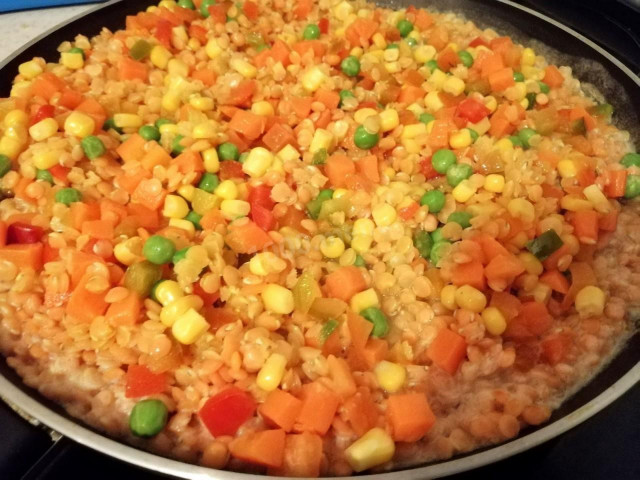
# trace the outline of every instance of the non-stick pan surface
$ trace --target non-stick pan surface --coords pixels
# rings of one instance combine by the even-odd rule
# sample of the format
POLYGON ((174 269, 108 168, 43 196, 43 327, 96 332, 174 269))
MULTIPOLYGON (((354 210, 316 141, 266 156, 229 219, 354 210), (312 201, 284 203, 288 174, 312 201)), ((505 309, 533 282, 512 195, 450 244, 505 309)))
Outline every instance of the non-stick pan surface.
MULTIPOLYGON (((640 144, 640 79, 616 59, 589 40, 552 19, 507 1, 495 0, 432 0, 396 1, 378 0, 379 5, 397 7, 412 4, 438 10, 460 13, 481 27, 490 27, 523 43, 532 45, 555 63, 572 66, 576 78, 593 86, 595 96, 600 92, 615 108, 614 122, 621 128, 629 131, 636 145, 640 144)), ((640 380, 640 333, 635 333, 614 359, 588 384, 563 404, 543 427, 524 430, 519 437, 509 442, 442 462, 367 477, 378 480, 423 479, 448 475, 500 460, 530 448, 563 433, 603 409, 640 380)), ((188 479, 250 479, 256 476, 209 469, 161 457, 118 442, 103 435, 71 417, 59 406, 23 384, 20 378, 7 364, 4 358, 0 357, 0 397, 50 428, 82 444, 124 461, 152 470, 188 479)), ((113 30, 124 28, 125 16, 137 13, 155 2, 151 0, 115 0, 96 8, 37 38, 0 64, 0 97, 8 96, 18 65, 36 56, 51 60, 58 58, 57 45, 80 34, 91 37, 105 28, 113 30)))

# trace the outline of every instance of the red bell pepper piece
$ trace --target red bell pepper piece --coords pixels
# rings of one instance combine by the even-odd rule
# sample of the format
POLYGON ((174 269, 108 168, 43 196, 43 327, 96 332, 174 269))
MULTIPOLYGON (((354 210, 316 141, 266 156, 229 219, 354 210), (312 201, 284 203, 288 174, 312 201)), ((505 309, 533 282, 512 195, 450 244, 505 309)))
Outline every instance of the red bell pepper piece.
POLYGON ((275 206, 275 202, 271 198, 271 188, 265 185, 260 185, 251 189, 248 196, 248 201, 252 206, 256 204, 270 210, 275 206))
POLYGON ((218 174, 220 179, 223 180, 234 178, 244 178, 245 175, 242 169, 242 163, 238 162, 232 160, 230 161, 224 161, 220 162, 220 168, 218 174))
POLYGON ((424 175, 427 180, 435 178, 441 175, 434 169, 432 162, 431 157, 430 157, 420 162, 420 172, 424 175))
POLYGON ((456 116, 461 117, 466 119, 472 123, 477 123, 486 117, 490 114, 490 110, 486 106, 472 98, 467 98, 460 103, 457 107, 456 112, 456 116))
POLYGON ((149 368, 143 365, 129 365, 126 375, 125 397, 130 398, 135 398, 152 395, 164 392, 167 387, 167 379, 164 373, 157 374, 152 372, 149 368))
POLYGON ((8 226, 7 233, 7 244, 32 244, 40 242, 41 239, 44 234, 44 230, 40 227, 21 222, 17 222, 8 226))
POLYGON ((232 387, 223 391, 208 399, 200 410, 199 415, 206 427, 214 437, 225 435, 235 435, 239 427, 255 414, 256 407, 256 403, 252 396, 246 392, 235 387, 232 387))
POLYGON ((326 34, 329 33, 329 20, 325 17, 320 19, 318 23, 319 29, 322 34, 326 34))
POLYGON ((47 104, 47 105, 41 105, 31 119, 30 125, 34 125, 44 119, 53 117, 55 112, 55 106, 47 104))
POLYGON ((172 30, 173 26, 168 20, 160 18, 156 25, 156 30, 154 34, 155 38, 167 48, 171 48, 171 42, 172 30))

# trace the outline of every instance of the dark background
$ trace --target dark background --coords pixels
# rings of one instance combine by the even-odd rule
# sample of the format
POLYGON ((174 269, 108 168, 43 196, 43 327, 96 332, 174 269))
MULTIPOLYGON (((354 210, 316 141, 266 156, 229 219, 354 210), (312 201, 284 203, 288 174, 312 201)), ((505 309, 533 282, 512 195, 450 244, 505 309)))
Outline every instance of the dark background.
MULTIPOLYGON (((636 385, 620 399, 589 420, 561 436, 535 448, 495 464, 447 478, 451 480, 488 479, 548 480, 561 479, 608 479, 615 480, 640 479, 640 385, 636 385)), ((38 480, 71 479, 111 480, 116 479, 157 480, 169 478, 124 464, 66 439, 54 443, 44 429, 33 427, 0 401, 0 480, 38 480)), ((640 73, 640 0, 522 0, 517 2, 544 13, 561 22, 567 24, 598 43, 625 63, 636 73, 640 73)))

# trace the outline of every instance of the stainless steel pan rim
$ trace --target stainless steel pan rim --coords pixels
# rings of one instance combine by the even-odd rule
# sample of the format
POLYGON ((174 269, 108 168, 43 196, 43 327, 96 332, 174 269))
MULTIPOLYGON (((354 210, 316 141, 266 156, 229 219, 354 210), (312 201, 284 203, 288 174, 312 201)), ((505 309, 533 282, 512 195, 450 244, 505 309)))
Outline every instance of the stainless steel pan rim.
MULTIPOLYGON (((20 389, 0 373, 0 397, 13 404, 48 427, 81 444, 125 462, 169 475, 194 480, 216 479, 225 480, 239 479, 250 480, 255 479, 256 475, 245 474, 211 469, 174 460, 146 452, 108 438, 53 411, 20 389)), ((504 444, 459 458, 426 466, 365 476, 371 480, 424 479, 441 477, 472 469, 501 460, 541 444, 575 427, 612 403, 640 380, 640 362, 638 362, 611 386, 587 403, 569 414, 542 428, 504 444)), ((521 10, 563 30, 606 58, 628 76, 640 88, 640 78, 613 56, 583 35, 545 15, 507 0, 496 0, 497 2, 521 10)), ((65 24, 121 1, 112 0, 106 3, 84 12, 40 35, 0 63, 0 69, 24 50, 47 36, 65 24)))

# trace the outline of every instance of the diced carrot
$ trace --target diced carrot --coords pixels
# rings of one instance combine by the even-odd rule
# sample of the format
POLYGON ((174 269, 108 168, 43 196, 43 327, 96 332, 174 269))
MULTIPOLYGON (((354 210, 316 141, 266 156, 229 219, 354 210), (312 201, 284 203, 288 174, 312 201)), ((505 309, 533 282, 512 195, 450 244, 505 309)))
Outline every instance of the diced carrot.
POLYGON ((482 290, 485 288, 485 283, 484 268, 481 262, 477 261, 472 261, 464 264, 457 264, 453 270, 451 280, 453 284, 457 286, 466 285, 470 285, 477 289, 482 290))
POLYGON ((12 263, 21 269, 30 268, 37 272, 42 269, 43 259, 43 245, 40 243, 34 243, 32 244, 13 244, 0 247, 0 260, 7 261, 12 263))
POLYGON ((159 226, 158 212, 154 209, 151 209, 144 205, 135 203, 129 203, 126 208, 131 216, 127 218, 134 218, 139 226, 151 231, 156 230, 159 226))
POLYGON ((563 309, 569 308, 573 303, 577 294, 583 288, 590 285, 597 285, 597 279, 592 267, 589 263, 577 261, 573 261, 569 267, 571 274, 572 283, 568 291, 563 300, 561 305, 563 309))
POLYGON ((146 152, 145 146, 146 142, 143 137, 136 133, 132 135, 124 142, 116 148, 116 151, 126 164, 128 162, 141 161, 144 156, 145 156, 146 152))
POLYGON ((2 247, 6 246, 7 242, 7 238, 8 224, 4 221, 0 221, 0 247, 2 247))
POLYGON ((65 108, 69 110, 73 110, 82 103, 83 97, 81 93, 71 89, 65 89, 62 93, 58 102, 58 105, 65 108))
POLYGON ((372 369, 375 365, 386 358, 389 349, 387 341, 376 338, 370 338, 362 351, 362 357, 365 362, 368 369, 372 369))
POLYGON ((398 96, 397 101, 398 103, 407 105, 411 104, 420 99, 424 98, 426 92, 419 86, 406 85, 402 87, 398 96))
POLYGON ((485 275, 491 286, 491 281, 503 281, 508 285, 519 275, 525 271, 525 268, 521 260, 512 254, 505 255, 501 254, 494 257, 485 268, 485 275))
POLYGON ((545 68, 545 74, 543 78, 543 81, 552 88, 556 88, 561 87, 564 81, 564 78, 561 73, 557 67, 553 65, 550 65, 545 68))
POLYGON ((109 304, 104 299, 106 292, 95 293, 87 289, 87 284, 93 277, 88 273, 83 276, 78 284, 73 291, 67 304, 66 311, 69 316, 81 322, 89 323, 95 318, 104 314, 109 304))
POLYGON ((137 61, 127 56, 122 56, 120 60, 118 68, 119 70, 119 77, 121 81, 132 80, 139 80, 146 83, 148 79, 149 72, 149 68, 146 64, 137 61))
POLYGON ((626 187, 626 183, 628 172, 627 170, 617 170, 615 171, 608 171, 606 175, 607 181, 606 185, 605 190, 606 195, 611 198, 616 198, 624 196, 625 191, 626 187))
POLYGON ((369 40, 376 32, 379 26, 378 22, 370 19, 360 17, 353 21, 346 29, 345 34, 345 38, 350 42, 352 47, 359 46, 366 46, 369 40))
POLYGON ((113 239, 114 233, 114 225, 111 221, 107 220, 91 220, 83 223, 82 228, 82 233, 96 239, 107 239, 105 240, 113 239))
POLYGON ((487 261, 490 261, 494 258, 499 255, 509 255, 509 251, 499 242, 494 238, 487 234, 480 234, 472 238, 476 242, 481 246, 484 256, 487 261))
POLYGON ((325 288, 329 297, 337 298, 347 302, 357 293, 366 289, 366 282, 359 269, 354 266, 345 266, 339 268, 325 277, 325 288))
POLYGON ((415 15, 414 25, 420 30, 424 30, 428 28, 432 25, 434 21, 432 16, 426 11, 422 9, 418 9, 415 15))
POLYGON ((294 14, 296 19, 303 20, 307 18, 311 11, 313 6, 313 0, 296 0, 296 6, 294 10, 294 14))
POLYGON ((598 212, 591 210, 586 211, 577 211, 572 213, 571 218, 571 223, 574 228, 574 234, 582 244, 594 245, 598 239, 598 233, 599 229, 598 224, 599 217, 598 212))
POLYGON ((300 41, 293 45, 293 50, 298 53, 301 57, 311 51, 315 57, 320 58, 325 54, 326 48, 325 44, 320 40, 304 40, 300 41))
POLYGON ((248 433, 234 439, 229 444, 229 450, 232 456, 244 461, 273 468, 279 468, 282 464, 284 453, 286 435, 283 429, 274 430, 258 431, 248 433))
POLYGON ((571 109, 569 116, 569 120, 573 122, 577 120, 583 119, 586 130, 589 131, 595 128, 597 124, 596 120, 590 115, 584 107, 575 107, 571 109))
POLYGON ((451 132, 455 127, 450 120, 441 119, 434 120, 432 129, 429 136, 428 144, 434 149, 447 148, 449 144, 449 136, 451 132))
POLYGON ((307 118, 311 110, 311 105, 313 102, 313 98, 309 97, 293 97, 290 101, 295 114, 297 118, 301 120, 307 118))
POLYGON ((296 421, 295 428, 296 431, 307 431, 323 435, 328 431, 330 427, 340 402, 339 396, 318 382, 312 382, 303 386, 303 402, 302 407, 296 421))
POLYGON ((338 106, 340 101, 340 97, 338 93, 332 90, 324 89, 319 89, 315 94, 315 100, 324 104, 327 109, 331 110, 335 110, 338 106))
POLYGON ((120 188, 124 189, 127 193, 132 194, 141 181, 151 177, 151 173, 147 170, 140 168, 131 171, 121 172, 117 177, 117 183, 120 188))
POLYGON ((377 156, 373 155, 368 155, 359 159, 355 162, 356 170, 365 177, 372 182, 377 183, 380 181, 380 176, 377 156))
POLYGON ((439 68, 445 72, 449 72, 449 70, 457 65, 460 61, 457 52, 451 47, 447 47, 438 54, 437 59, 437 63, 439 68))
POLYGON ((544 339, 541 343, 541 357, 549 364, 553 366, 564 361, 571 344, 571 338, 566 333, 560 333, 558 334, 552 335, 544 339))
POLYGON ((264 117, 242 110, 238 110, 229 123, 229 127, 249 140, 254 140, 261 136, 264 131, 265 125, 265 121, 264 117))
POLYGON ((72 250, 69 255, 68 268, 71 278, 71 284, 73 288, 79 283, 89 267, 95 263, 99 263, 104 264, 104 260, 100 257, 91 253, 76 250, 72 250))
POLYGON ((285 442, 284 456, 281 468, 272 470, 270 469, 268 473, 274 475, 289 477, 297 477, 314 478, 319 476, 323 455, 323 443, 322 438, 318 435, 307 432, 302 432, 304 433, 287 435, 285 442))
POLYGON ((507 326, 504 336, 515 340, 526 340, 544 334, 552 325, 553 319, 544 303, 532 301, 523 303, 518 316, 510 321, 507 326))
POLYGON ((162 186, 161 182, 154 178, 148 179, 141 180, 132 195, 130 200, 134 203, 139 203, 152 210, 157 210, 163 204, 167 191, 162 186))
POLYGON ((347 324, 351 338, 351 345, 357 350, 362 351, 367 343, 372 330, 373 330, 373 323, 368 321, 353 311, 349 310, 347 313, 347 324))
POLYGON ((356 391, 356 384, 348 364, 345 359, 337 357, 334 355, 327 355, 327 363, 329 371, 329 375, 332 381, 333 391, 339 395, 344 399, 354 395, 356 391))
POLYGON ((376 426, 380 413, 377 406, 372 398, 368 388, 361 386, 353 396, 346 400, 341 410, 341 416, 351 427, 358 436, 362 436, 372 428, 376 426))
POLYGON ((33 182, 33 180, 26 177, 23 177, 18 180, 18 182, 13 188, 13 192, 15 197, 32 204, 36 203, 36 200, 26 194, 26 190, 33 182))
POLYGON ((287 432, 291 431, 302 407, 302 401, 287 392, 277 389, 269 393, 264 403, 259 406, 258 410, 261 416, 270 424, 278 427, 287 432))
POLYGON ((134 365, 128 366, 125 378, 126 383, 125 388, 125 398, 137 398, 161 393, 165 391, 167 387, 167 378, 165 373, 154 373, 146 365, 134 365))
POLYGON ((189 149, 190 150, 186 150, 173 160, 173 163, 177 165, 180 172, 186 175, 193 173, 201 173, 205 170, 203 161, 202 157, 200 153, 189 149))
POLYGON ((31 86, 31 93, 35 96, 41 97, 48 101, 56 94, 65 88, 65 82, 60 78, 51 72, 44 72, 34 79, 31 86))
POLYGON ((420 207, 418 203, 414 201, 407 206, 399 209, 398 211, 398 215, 402 220, 407 221, 413 218, 418 211, 420 207))
MULTIPOLYGON (((560 160, 562 159, 562 156, 550 150, 542 148, 544 149, 539 150, 538 154, 539 160, 543 162, 548 163, 551 168, 555 168, 560 160)), ((544 183, 543 186, 544 189, 544 183)))
POLYGON ((73 202, 70 206, 70 218, 73 228, 80 231, 85 222, 93 220, 98 220, 100 217, 100 205, 97 203, 93 203, 73 202))
POLYGON ((619 212, 617 210, 613 210, 609 212, 600 216, 598 223, 599 229, 604 231, 611 232, 616 231, 619 212))
POLYGON ((411 393, 390 395, 387 401, 386 417, 389 424, 391 426, 393 439, 400 442, 415 442, 422 438, 435 424, 436 418, 431 409, 424 393, 411 393))
POLYGON ((427 350, 427 356, 434 363, 451 375, 454 375, 460 364, 466 356, 466 340, 460 335, 447 328, 443 328, 438 333, 434 340, 429 346, 427 350))
POLYGON ((481 69, 481 77, 488 77, 492 74, 501 70, 505 68, 504 62, 502 56, 494 53, 483 57, 479 65, 481 69))
POLYGON ((205 230, 214 230, 217 225, 226 225, 226 220, 219 209, 213 209, 204 214, 200 220, 201 227, 205 230))
POLYGON ((552 270, 544 272, 539 278, 539 281, 546 284, 552 288, 552 290, 556 291, 563 294, 567 293, 569 289, 569 283, 566 277, 562 273, 557 270, 552 270))
POLYGON ((104 198, 100 201, 99 206, 100 212, 99 217, 101 220, 105 220, 110 222, 114 225, 116 225, 122 221, 128 214, 127 208, 123 205, 117 203, 107 198, 104 198))
POLYGON ((225 237, 225 243, 236 253, 254 253, 263 249, 274 243, 267 233, 253 222, 250 221, 239 226, 231 226, 229 231, 225 237))
POLYGON ((123 299, 109 305, 106 314, 106 318, 111 325, 121 326, 134 326, 139 320, 142 303, 138 295, 133 292, 129 292, 129 294, 123 299))
POLYGON ((431 28, 429 34, 427 42, 430 45, 434 46, 438 51, 443 49, 449 42, 449 30, 443 26, 439 25, 431 28))
POLYGON ((352 160, 346 155, 337 153, 330 156, 326 161, 325 168, 324 167, 325 174, 329 179, 330 184, 335 187, 344 187, 346 182, 346 177, 348 174, 352 174, 356 172, 356 166, 353 160, 352 160))
POLYGON ((541 185, 542 189, 542 193, 543 197, 548 198, 555 198, 560 199, 565 195, 561 188, 545 183, 541 185))
POLYGON ((515 296, 507 292, 494 292, 491 297, 490 306, 494 307, 499 309, 506 319, 508 321, 518 316, 521 308, 521 301, 515 296))
MULTIPOLYGON (((146 149, 143 157, 139 159, 143 167, 151 172, 156 165, 168 166, 172 161, 172 159, 168 152, 161 146, 155 142, 152 142, 146 149)), ((190 153, 190 150, 186 151, 190 153)))
POLYGON ((262 139, 263 142, 268 149, 273 152, 279 152, 282 148, 288 144, 294 146, 296 145, 296 139, 292 130, 288 125, 284 125, 276 122, 264 135, 262 139))
POLYGON ((224 103, 240 107, 249 107, 253 96, 258 88, 257 82, 253 80, 243 80, 236 86, 231 89, 229 96, 224 103))
MULTIPOLYGON (((209 87, 214 85, 217 79, 216 73, 212 69, 206 68, 202 68, 204 69, 194 70, 191 74, 191 78, 201 81, 204 85, 209 87)), ((205 40, 206 38, 206 30, 205 32, 205 40)))
POLYGON ((492 91, 497 92, 503 91, 509 87, 515 85, 515 81, 513 77, 513 71, 511 67, 507 67, 492 73, 488 76, 488 80, 491 87, 492 91))

